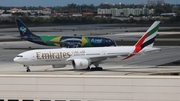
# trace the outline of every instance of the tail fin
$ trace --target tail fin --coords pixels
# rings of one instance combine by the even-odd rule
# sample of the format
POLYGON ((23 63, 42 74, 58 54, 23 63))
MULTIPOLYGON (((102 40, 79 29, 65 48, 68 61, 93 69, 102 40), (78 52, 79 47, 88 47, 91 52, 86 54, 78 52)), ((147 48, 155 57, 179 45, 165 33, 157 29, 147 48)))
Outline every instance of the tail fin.
POLYGON ((33 36, 37 36, 33 34, 26 26, 20 19, 16 19, 16 24, 17 22, 18 29, 20 33, 21 38, 22 37, 27 36, 28 37, 33 36))
POLYGON ((138 41, 135 45, 136 49, 135 50, 136 53, 143 49, 143 48, 148 47, 153 47, 156 35, 157 35, 157 32, 159 28, 160 21, 155 21, 151 26, 146 32, 138 41))
POLYGON ((124 60, 129 58, 140 52, 141 50, 145 48, 149 48, 150 49, 151 48, 152 49, 155 39, 155 38, 157 34, 157 32, 159 28, 160 21, 155 21, 151 26, 146 32, 138 41, 135 45, 135 50, 130 55, 123 59, 124 60))

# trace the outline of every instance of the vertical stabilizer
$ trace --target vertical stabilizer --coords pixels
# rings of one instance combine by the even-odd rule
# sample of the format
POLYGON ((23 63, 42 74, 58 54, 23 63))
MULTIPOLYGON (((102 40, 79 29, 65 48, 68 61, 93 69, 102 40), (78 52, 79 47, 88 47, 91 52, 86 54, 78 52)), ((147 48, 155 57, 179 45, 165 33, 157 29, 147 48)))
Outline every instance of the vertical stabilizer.
POLYGON ((17 22, 18 29, 20 33, 21 38, 22 37, 27 36, 28 37, 33 36, 37 36, 33 34, 26 26, 20 19, 16 19, 16 24, 17 22))
POLYGON ((133 56, 138 53, 143 49, 147 47, 148 48, 152 48, 154 44, 155 38, 157 34, 157 32, 159 28, 160 21, 155 21, 151 26, 146 32, 138 41, 135 45, 135 48, 132 54, 131 54, 125 58, 123 60, 127 59, 133 56))
POLYGON ((138 41, 135 45, 135 46, 141 48, 139 49, 143 49, 145 47, 153 47, 154 41, 155 41, 155 37, 156 37, 160 22, 161 21, 155 21, 151 26, 146 32, 138 41))

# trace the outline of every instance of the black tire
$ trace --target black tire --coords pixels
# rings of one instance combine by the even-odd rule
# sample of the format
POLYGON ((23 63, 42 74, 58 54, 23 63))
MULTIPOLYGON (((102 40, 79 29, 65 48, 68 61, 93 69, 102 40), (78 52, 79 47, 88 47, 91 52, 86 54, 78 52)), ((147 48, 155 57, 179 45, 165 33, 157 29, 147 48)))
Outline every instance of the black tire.
POLYGON ((29 72, 32 70, 28 69, 25 71, 29 72))
POLYGON ((90 70, 92 68, 89 67, 85 70, 90 70))
POLYGON ((99 71, 102 71, 104 69, 101 67, 97 67, 98 72, 99 71))
POLYGON ((101 67, 95 67, 90 69, 92 70, 90 71, 102 71, 104 69, 101 67))

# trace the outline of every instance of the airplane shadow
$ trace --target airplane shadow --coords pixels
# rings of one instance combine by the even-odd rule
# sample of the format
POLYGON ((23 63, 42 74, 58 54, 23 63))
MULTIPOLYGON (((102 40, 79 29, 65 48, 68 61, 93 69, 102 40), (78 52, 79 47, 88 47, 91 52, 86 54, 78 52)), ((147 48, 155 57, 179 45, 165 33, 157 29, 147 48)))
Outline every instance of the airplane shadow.
POLYGON ((60 68, 49 68, 34 70, 32 68, 30 73, 32 72, 36 73, 40 72, 38 73, 48 73, 53 72, 55 73, 62 72, 66 74, 73 74, 73 72, 80 73, 84 72, 83 73, 98 72, 142 72, 146 73, 144 72, 148 73, 152 71, 151 70, 149 71, 145 69, 155 68, 159 68, 157 67, 151 66, 153 67, 144 67, 146 68, 140 67, 132 67, 124 68, 126 67, 120 68, 122 67, 118 68, 103 68, 103 70, 94 70, 80 69, 68 69, 62 68, 64 69, 60 68))
MULTIPOLYGON (((108 69, 104 68, 103 70, 93 70, 79 69, 50 69, 42 71, 41 70, 35 71, 32 72, 62 72, 60 71, 65 72, 71 71, 74 72, 142 72, 146 73, 144 72, 148 73, 150 72, 143 70, 147 68, 146 66, 146 68, 139 67, 141 68, 136 67, 134 68, 112 68, 108 69)), ((155 67, 148 67, 149 68, 157 68, 155 67)))

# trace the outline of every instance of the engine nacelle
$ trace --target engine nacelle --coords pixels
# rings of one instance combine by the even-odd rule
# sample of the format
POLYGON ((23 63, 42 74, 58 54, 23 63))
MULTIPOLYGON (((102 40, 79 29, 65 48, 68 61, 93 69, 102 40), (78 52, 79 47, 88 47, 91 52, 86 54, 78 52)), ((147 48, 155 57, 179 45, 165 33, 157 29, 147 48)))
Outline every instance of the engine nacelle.
POLYGON ((90 66, 90 61, 87 59, 75 59, 72 61, 72 65, 74 69, 84 69, 88 68, 89 64, 90 66))
POLYGON ((58 64, 60 65, 52 65, 53 68, 63 68, 67 65, 63 64, 58 64))

